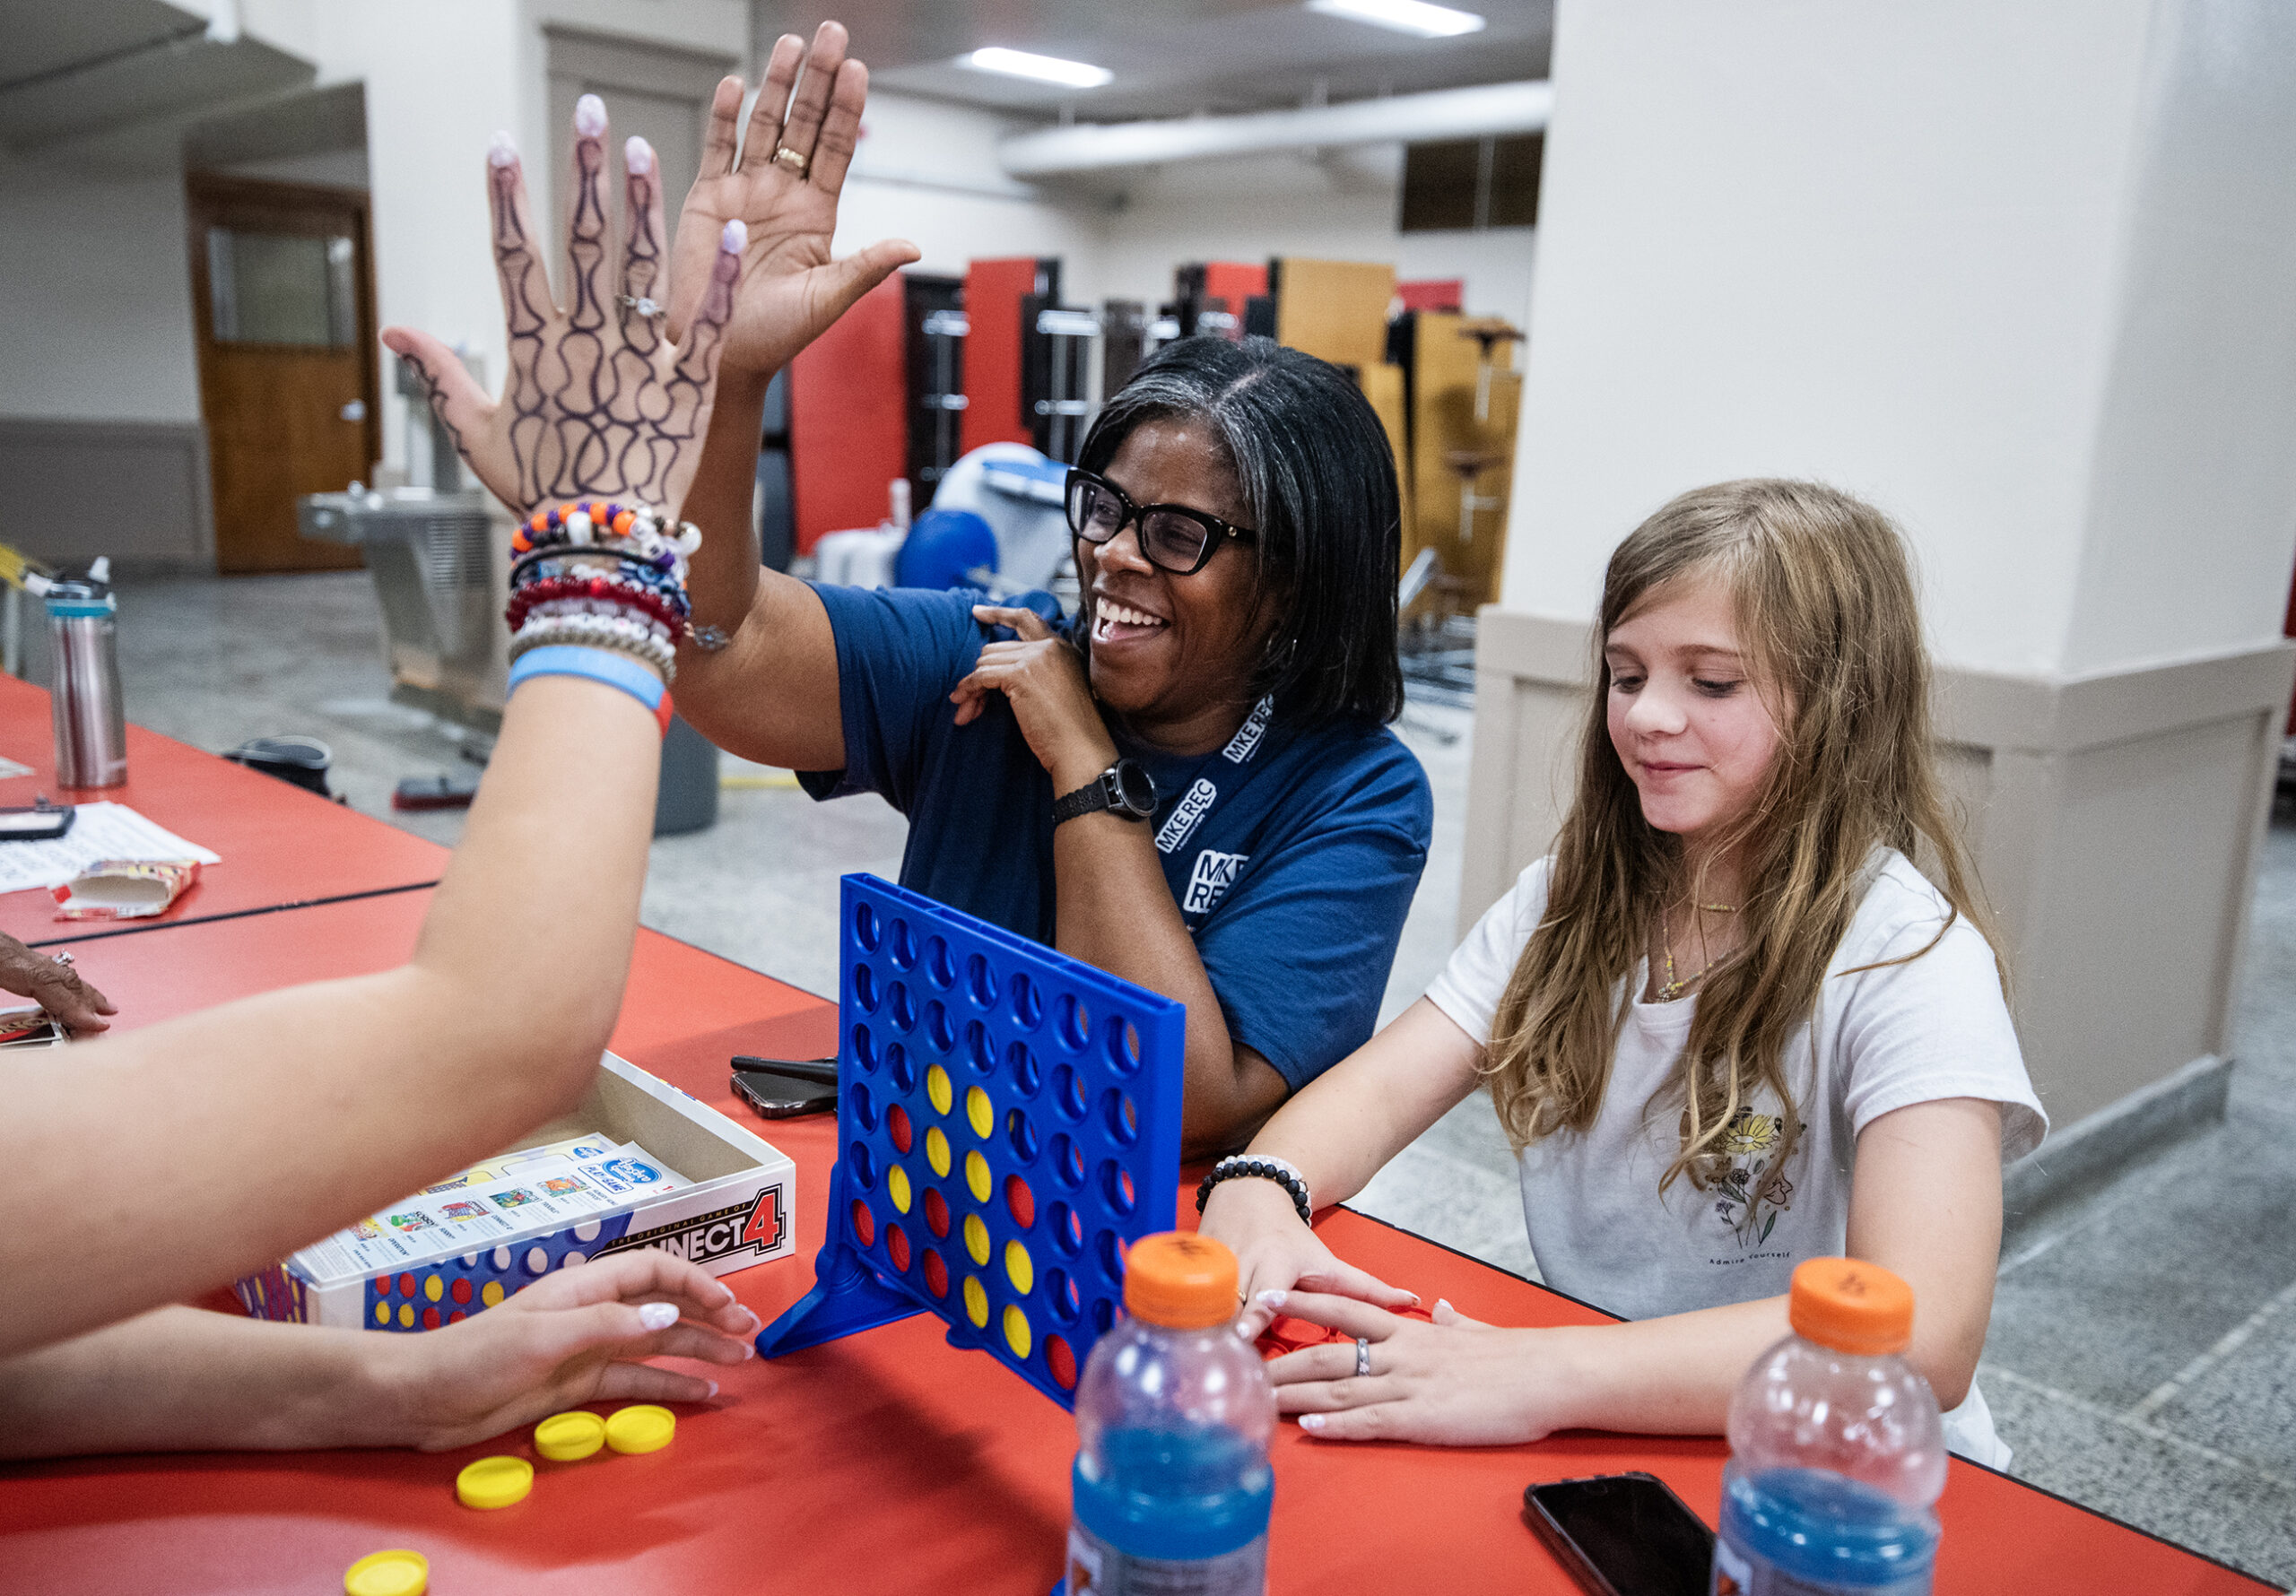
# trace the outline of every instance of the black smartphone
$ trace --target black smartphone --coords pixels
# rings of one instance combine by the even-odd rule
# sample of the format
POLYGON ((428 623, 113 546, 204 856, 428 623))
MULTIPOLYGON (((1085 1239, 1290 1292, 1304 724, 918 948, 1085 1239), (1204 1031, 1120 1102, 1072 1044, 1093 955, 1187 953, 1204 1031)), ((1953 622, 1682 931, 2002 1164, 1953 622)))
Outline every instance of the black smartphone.
POLYGON ((20 840, 53 840, 70 831, 77 815, 74 807, 49 805, 44 800, 29 808, 0 809, 0 842, 20 840))
POLYGON ((733 1091, 761 1117, 778 1119, 836 1110, 838 1099, 836 1085, 766 1070, 737 1069, 732 1075, 733 1091))
POLYGON ((1646 1472, 1635 1472, 1533 1484, 1525 1491, 1526 1514, 1531 1525, 1582 1586, 1597 1596, 1708 1596, 1715 1535, 1662 1480, 1646 1472))
POLYGON ((838 1061, 835 1055, 810 1060, 790 1060, 747 1055, 734 1055, 729 1062, 735 1071, 762 1071, 832 1086, 838 1082, 838 1061))

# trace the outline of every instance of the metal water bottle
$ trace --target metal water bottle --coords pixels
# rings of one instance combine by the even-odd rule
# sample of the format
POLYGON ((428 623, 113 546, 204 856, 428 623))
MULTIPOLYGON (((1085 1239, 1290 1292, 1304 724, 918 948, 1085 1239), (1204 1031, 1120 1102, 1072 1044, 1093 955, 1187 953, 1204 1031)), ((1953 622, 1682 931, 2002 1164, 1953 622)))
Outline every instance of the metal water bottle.
POLYGON ((45 600, 48 616, 53 687, 51 691, 57 785, 66 789, 110 787, 126 780, 124 712, 117 649, 116 597, 109 583, 109 558, 99 558, 84 578, 56 578, 33 590, 45 600))

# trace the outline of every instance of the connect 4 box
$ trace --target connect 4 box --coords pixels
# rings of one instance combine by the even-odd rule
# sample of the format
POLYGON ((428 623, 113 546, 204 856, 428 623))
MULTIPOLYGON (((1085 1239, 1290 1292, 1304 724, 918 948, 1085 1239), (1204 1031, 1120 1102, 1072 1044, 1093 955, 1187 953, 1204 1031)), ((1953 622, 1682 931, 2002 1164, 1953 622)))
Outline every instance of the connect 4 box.
POLYGON ((273 1320, 403 1331, 436 1328, 491 1306, 552 1271, 621 1251, 657 1246, 722 1275, 793 1253, 794 1165, 788 1157, 729 1118, 608 1053, 582 1105, 563 1119, 542 1127, 512 1149, 301 1250, 284 1262, 236 1282, 236 1291, 250 1314, 273 1320))

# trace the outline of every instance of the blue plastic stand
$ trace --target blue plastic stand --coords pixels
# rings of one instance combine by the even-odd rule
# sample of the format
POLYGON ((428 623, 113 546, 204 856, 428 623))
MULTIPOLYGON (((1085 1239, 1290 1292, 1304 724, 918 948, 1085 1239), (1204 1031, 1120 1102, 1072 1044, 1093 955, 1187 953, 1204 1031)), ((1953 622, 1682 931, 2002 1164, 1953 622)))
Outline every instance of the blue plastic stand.
POLYGON ((947 1321, 951 1345, 987 1351, 1065 1409, 1092 1344, 1115 1323, 1121 1300, 1124 1251, 1137 1236, 1173 1227, 1177 1196, 1186 1012, 1181 1005, 872 875, 848 874, 841 881, 839 1158, 831 1175, 827 1236, 815 1262, 816 1286, 756 1338, 760 1355, 772 1357, 927 1311, 947 1321))

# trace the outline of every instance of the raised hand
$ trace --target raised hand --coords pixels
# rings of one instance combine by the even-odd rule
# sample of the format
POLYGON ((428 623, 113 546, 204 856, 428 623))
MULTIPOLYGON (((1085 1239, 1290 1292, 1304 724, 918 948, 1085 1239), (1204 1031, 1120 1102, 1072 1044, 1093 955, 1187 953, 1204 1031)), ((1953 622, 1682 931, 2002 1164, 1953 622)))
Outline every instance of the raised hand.
POLYGON ((585 95, 575 110, 574 178, 568 227, 571 270, 563 309, 551 293, 518 155, 506 134, 498 134, 487 159, 493 249, 505 304, 509 369, 500 402, 490 400, 448 347, 424 332, 387 328, 382 341, 424 379, 432 407, 475 475, 521 516, 549 501, 590 496, 635 501, 675 513, 699 464, 746 236, 737 220, 719 229, 697 272, 684 336, 673 341, 660 304, 665 247, 657 162, 645 140, 633 138, 626 145, 625 237, 618 274, 609 264, 605 110, 596 97, 585 95))
POLYGON ((839 195, 859 138, 867 84, 866 66, 846 56, 847 33, 841 23, 824 22, 810 47, 792 34, 776 42, 744 137, 737 130, 744 82, 730 76, 717 88, 699 175, 681 213, 672 259, 669 331, 678 336, 701 303, 715 240, 729 222, 747 224, 746 282, 727 328, 726 360, 734 369, 756 375, 776 372, 864 294, 920 253, 905 240, 883 240, 839 261, 831 255, 839 195))

